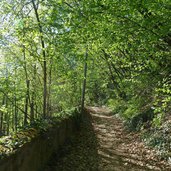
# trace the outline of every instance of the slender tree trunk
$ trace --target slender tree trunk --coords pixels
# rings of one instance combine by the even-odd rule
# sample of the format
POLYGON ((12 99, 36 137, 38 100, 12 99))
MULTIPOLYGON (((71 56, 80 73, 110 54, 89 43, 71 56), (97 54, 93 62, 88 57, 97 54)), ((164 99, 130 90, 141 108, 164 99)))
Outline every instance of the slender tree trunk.
POLYGON ((83 81, 82 92, 81 107, 81 113, 83 113, 84 108, 85 96, 86 86, 87 72, 87 65, 88 53, 88 49, 86 49, 85 59, 84 64, 84 76, 83 81))
MULTIPOLYGON (((5 124, 3 129, 4 135, 9 135, 10 119, 10 115, 7 111, 6 113, 3 114, 5 114, 4 117, 4 121, 6 121, 6 124, 5 124)), ((8 103, 6 102, 8 102, 6 97, 5 99, 5 107, 8 108, 8 103)))
MULTIPOLYGON (((3 124, 4 116, 4 112, 2 110, 0 113, 0 136, 3 135, 3 124)), ((2 106, 5 105, 5 95, 3 95, 2 104, 2 106)))
POLYGON ((46 65, 46 61, 44 57, 44 84, 43 97, 43 117, 46 118, 46 113, 47 111, 46 112, 47 108, 47 75, 46 68, 47 70, 46 65))
POLYGON ((43 80, 44 84, 43 87, 43 117, 46 118, 47 108, 47 66, 46 57, 45 46, 45 42, 43 36, 43 32, 42 25, 41 25, 39 16, 38 11, 38 7, 36 5, 34 0, 32 0, 32 2, 33 6, 37 21, 39 29, 40 35, 41 45, 42 49, 43 61, 43 74, 44 78, 43 80))
POLYGON ((17 103, 16 95, 15 94, 14 101, 14 131, 17 131, 18 121, 18 116, 17 103))
POLYGON ((24 118, 24 125, 27 125, 28 123, 28 113, 29 99, 29 93, 30 85, 30 81, 28 80, 26 80, 27 89, 26 87, 27 90, 26 91, 25 107, 25 111, 24 118))
MULTIPOLYGON (((16 131, 17 131, 18 121, 18 117, 17 102, 17 93, 16 84, 16 80, 14 80, 14 88, 13 101, 12 102, 14 106, 14 110, 13 113, 14 111, 13 116, 13 130, 16 131)), ((15 79, 16 77, 16 67, 15 69, 15 79)))
POLYGON ((32 123, 34 120, 34 93, 33 93, 31 98, 30 109, 30 122, 32 123))
POLYGON ((51 90, 52 76, 52 69, 53 63, 53 59, 51 56, 50 62, 49 75, 49 83, 48 87, 49 85, 48 90, 47 103, 47 115, 50 116, 51 116, 51 90))
POLYGON ((6 116, 7 114, 7 124, 6 131, 6 135, 9 135, 10 129, 10 115, 7 111, 6 116))
POLYGON ((24 64, 25 77, 26 87, 26 94, 25 103, 25 107, 24 111, 25 109, 24 118, 24 125, 27 125, 28 123, 28 110, 30 99, 30 81, 28 77, 27 66, 26 55, 25 51, 25 47, 23 45, 23 50, 24 64))
POLYGON ((33 67, 34 72, 33 70, 34 74, 33 79, 33 88, 31 100, 30 107, 31 110, 30 113, 31 111, 30 116, 30 122, 33 122, 35 117, 35 112, 37 115, 36 106, 35 108, 36 104, 36 99, 35 101, 36 97, 36 71, 37 73, 36 63, 33 67))

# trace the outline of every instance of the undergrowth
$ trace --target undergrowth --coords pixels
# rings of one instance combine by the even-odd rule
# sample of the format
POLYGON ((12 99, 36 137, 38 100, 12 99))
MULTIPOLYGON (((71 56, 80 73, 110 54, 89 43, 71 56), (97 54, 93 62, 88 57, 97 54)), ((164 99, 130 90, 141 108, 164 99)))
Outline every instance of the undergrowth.
POLYGON ((171 128, 171 120, 170 120, 163 122, 160 127, 151 127, 151 128, 144 131, 142 135, 142 138, 145 143, 153 148, 155 148, 158 154, 161 159, 168 160, 170 163, 171 161, 171 128))

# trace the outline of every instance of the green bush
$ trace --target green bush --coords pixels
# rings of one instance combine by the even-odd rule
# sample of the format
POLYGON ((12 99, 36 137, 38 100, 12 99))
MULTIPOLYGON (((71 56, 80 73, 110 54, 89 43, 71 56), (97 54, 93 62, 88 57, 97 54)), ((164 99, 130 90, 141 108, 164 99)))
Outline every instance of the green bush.
POLYGON ((109 99, 107 103, 107 106, 113 110, 111 111, 115 114, 120 114, 120 115, 124 112, 126 108, 126 104, 124 100, 120 99, 109 99))

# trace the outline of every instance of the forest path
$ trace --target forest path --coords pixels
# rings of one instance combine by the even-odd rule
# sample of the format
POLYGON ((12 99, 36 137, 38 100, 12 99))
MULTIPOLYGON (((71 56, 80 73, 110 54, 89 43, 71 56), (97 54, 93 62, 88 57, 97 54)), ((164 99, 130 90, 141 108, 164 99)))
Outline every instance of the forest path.
POLYGON ((162 171, 171 170, 165 164, 165 163, 158 160, 157 156, 154 151, 148 148, 141 142, 140 137, 138 133, 132 133, 125 130, 122 121, 117 117, 111 114, 111 112, 109 109, 100 107, 87 107, 87 111, 91 114, 86 116, 81 126, 81 131, 72 139, 70 143, 66 144, 65 148, 61 151, 63 155, 56 157, 54 155, 46 167, 44 171, 133 171, 164 170, 162 171))

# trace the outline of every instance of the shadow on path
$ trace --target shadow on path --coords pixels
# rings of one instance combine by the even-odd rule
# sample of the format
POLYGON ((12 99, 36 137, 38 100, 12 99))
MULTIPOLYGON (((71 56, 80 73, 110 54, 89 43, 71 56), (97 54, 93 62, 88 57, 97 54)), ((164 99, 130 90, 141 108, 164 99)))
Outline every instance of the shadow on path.
POLYGON ((60 155, 54 154, 50 160, 44 171, 146 171, 150 170, 155 171, 162 171, 171 170, 170 166, 167 167, 159 161, 154 151, 145 146, 140 140, 140 136, 138 134, 129 132, 125 130, 122 121, 111 113, 108 109, 104 108, 94 107, 87 107, 86 109, 87 111, 81 126, 81 131, 76 134, 76 136, 71 139, 71 141, 66 144, 60 154, 60 155))
POLYGON ((75 137, 72 137, 70 141, 66 143, 64 147, 61 151, 59 157, 59 154, 54 154, 51 158, 49 162, 44 171, 97 171, 98 169, 99 160, 98 149, 98 142, 94 129, 91 115, 89 114, 88 114, 84 116, 84 120, 81 126, 81 131, 77 133, 75 137))

